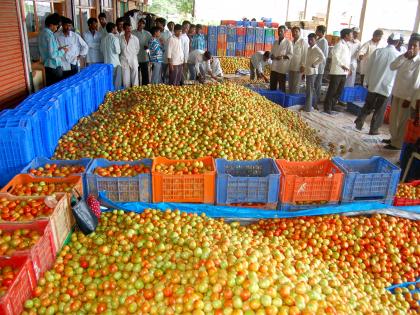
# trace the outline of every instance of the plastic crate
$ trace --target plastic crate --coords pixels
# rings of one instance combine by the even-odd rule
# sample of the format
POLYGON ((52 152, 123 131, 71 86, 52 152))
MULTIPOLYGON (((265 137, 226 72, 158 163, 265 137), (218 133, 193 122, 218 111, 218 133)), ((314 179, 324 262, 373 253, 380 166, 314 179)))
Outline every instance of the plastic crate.
POLYGON ((24 302, 29 298, 30 298, 33 290, 36 286, 36 277, 30 259, 26 256, 15 256, 17 257, 5 258, 0 258, 0 267, 11 266, 18 269, 17 276, 8 290, 0 299, 0 315, 20 315, 24 308, 24 302))
MULTIPOLYGON (((53 160, 43 157, 36 157, 36 158, 32 160, 29 164, 25 166, 20 173, 25 174, 30 174, 35 177, 39 177, 32 174, 30 172, 31 169, 36 169, 40 167, 44 167, 47 164, 55 164, 65 166, 77 166, 84 166, 85 168, 85 172, 83 173, 75 173, 70 175, 72 175, 83 176, 86 172, 90 163, 91 163, 92 159, 88 158, 84 158, 77 160, 53 160)), ((58 177, 54 177, 52 178, 56 178, 58 177)))
POLYGON ((153 160, 152 174, 153 198, 153 202, 182 202, 201 203, 214 204, 215 200, 215 182, 216 176, 214 159, 211 157, 205 157, 194 160, 172 160, 162 157, 158 157, 153 160), (188 162, 198 161, 202 161, 205 166, 211 166, 212 170, 204 174, 188 175, 165 175, 154 170, 157 164, 173 165, 179 162, 188 162))
POLYGON ((375 156, 369 159, 351 160, 345 160, 339 157, 333 158, 333 162, 345 173, 345 178, 341 200, 345 203, 357 201, 376 200, 381 201, 387 204, 392 204, 397 188, 401 170, 390 162, 383 158, 378 156, 375 156))
POLYGON ((254 203, 273 204, 275 209, 278 200, 278 196, 280 181, 280 173, 274 160, 267 158, 254 161, 229 161, 225 159, 216 159, 216 173, 217 183, 216 181, 217 197, 216 202, 220 205, 228 205, 234 203, 254 203))
POLYGON ((256 92, 262 96, 275 103, 283 106, 285 104, 285 100, 286 94, 281 91, 277 90, 273 90, 257 89, 256 92))
POLYGON ((413 119, 409 119, 407 123, 405 135, 404 140, 405 143, 416 143, 416 142, 420 137, 420 124, 419 126, 415 126, 414 121, 413 119))
POLYGON ((386 108, 386 110, 384 116, 384 124, 389 124, 390 120, 391 106, 388 104, 386 108))
MULTIPOLYGON (((411 143, 403 143, 403 145, 401 151, 399 161, 400 159, 400 165, 402 174, 404 174, 404 172, 407 166, 410 159, 412 153, 415 152, 420 152, 420 148, 416 147, 416 145, 411 143)), ((405 180, 408 181, 415 180, 419 178, 420 168, 420 161, 417 159, 413 159, 412 162, 411 166, 408 172, 405 180)))
POLYGON ((340 97, 340 101, 345 102, 353 102, 355 101, 360 102, 364 102, 367 96, 368 92, 368 90, 362 86, 356 86, 354 87, 345 87, 340 97))
POLYGON ((344 177, 343 173, 331 160, 323 160, 307 162, 291 162, 284 160, 277 160, 276 162, 279 168, 281 175, 281 182, 280 186, 279 199, 282 205, 287 204, 298 206, 303 203, 313 203, 320 202, 332 204, 337 204, 340 199, 344 177))
POLYGON ((363 107, 365 103, 363 102, 348 102, 346 108, 347 112, 348 112, 356 116, 358 116, 360 114, 363 107))
POLYGON ((284 107, 288 107, 298 105, 305 105, 306 99, 306 95, 304 94, 285 94, 285 96, 284 107))
POLYGON ((107 196, 111 201, 130 202, 138 201, 145 202, 151 202, 152 198, 152 182, 150 173, 146 173, 131 177, 104 177, 94 174, 95 169, 98 167, 108 167, 114 165, 123 165, 127 164, 132 165, 136 165, 143 164, 151 169, 152 167, 152 159, 144 159, 137 161, 109 161, 105 159, 94 159, 89 166, 86 173, 87 190, 89 194, 92 194, 97 197, 100 191, 107 191, 107 196))
POLYGON ((29 249, 17 251, 12 254, 12 256, 30 256, 37 280, 43 275, 45 271, 49 270, 55 261, 56 249, 51 224, 49 220, 37 220, 29 223, 23 222, 14 222, 0 223, 0 230, 5 231, 13 231, 23 229, 27 229, 33 231, 37 231, 41 236, 37 243, 29 249))
POLYGON ((337 205, 337 202, 327 202, 323 203, 313 203, 303 204, 283 203, 279 203, 278 208, 278 210, 285 212, 298 211, 312 209, 329 206, 332 205, 337 205))
MULTIPOLYGON (((82 177, 78 176, 70 176, 63 178, 40 178, 34 177, 29 174, 19 174, 14 177, 0 192, 4 193, 8 193, 12 194, 13 191, 16 186, 25 184, 30 183, 37 183, 41 182, 52 183, 67 183, 74 184, 73 191, 77 191, 77 195, 83 196, 84 194, 83 184, 82 177)), ((70 205, 71 194, 67 194, 68 196, 68 201, 70 205)), ((59 193, 61 192, 56 192, 59 193)))
MULTIPOLYGON (((401 198, 395 197, 394 200, 394 206, 415 206, 420 205, 420 199, 413 199, 401 198)), ((414 186, 415 187, 420 186, 420 180, 416 180, 418 181, 414 181, 406 185, 414 186)))

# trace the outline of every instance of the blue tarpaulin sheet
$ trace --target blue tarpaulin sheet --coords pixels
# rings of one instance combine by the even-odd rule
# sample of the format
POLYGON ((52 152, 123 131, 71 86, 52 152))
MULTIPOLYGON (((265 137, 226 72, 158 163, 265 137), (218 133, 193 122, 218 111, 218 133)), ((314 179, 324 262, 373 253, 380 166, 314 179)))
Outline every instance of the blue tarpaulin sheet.
POLYGON ((149 208, 162 210, 175 209, 186 212, 200 214, 205 213, 207 217, 218 218, 230 218, 253 219, 288 218, 300 216, 311 216, 333 214, 350 214, 380 212, 388 214, 401 216, 416 220, 420 219, 420 206, 408 207, 393 207, 377 202, 372 202, 356 203, 341 205, 329 206, 306 210, 290 212, 282 212, 278 210, 264 210, 252 208, 218 206, 205 204, 169 203, 158 203, 128 202, 124 203, 120 202, 114 202, 108 199, 105 192, 100 192, 99 199, 102 205, 109 209, 118 209, 140 213, 149 208))

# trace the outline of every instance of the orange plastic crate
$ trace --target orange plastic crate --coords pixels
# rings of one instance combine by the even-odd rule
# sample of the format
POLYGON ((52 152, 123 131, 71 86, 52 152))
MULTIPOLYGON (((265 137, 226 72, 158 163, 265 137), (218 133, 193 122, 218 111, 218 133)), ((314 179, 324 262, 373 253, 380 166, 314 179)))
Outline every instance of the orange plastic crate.
MULTIPOLYGON (((51 227, 55 248, 54 255, 60 250, 64 242, 71 230, 75 223, 75 222, 70 205, 68 201, 68 195, 64 193, 58 193, 54 195, 56 196, 57 203, 52 214, 48 217, 39 217, 36 221, 44 219, 49 219, 51 222, 51 227)), ((46 196, 15 196, 5 193, 0 193, 0 199, 5 198, 8 200, 23 200, 36 199, 44 200, 46 196)), ((20 223, 26 222, 24 223, 34 222, 32 221, 16 221, 20 223)))
POLYGON ((38 279, 43 275, 45 271, 49 270, 54 263, 55 259, 56 250, 50 220, 38 220, 31 222, 16 222, 0 223, 0 230, 5 231, 13 231, 23 229, 27 229, 33 231, 37 231, 41 236, 37 243, 32 248, 25 250, 17 251, 12 254, 12 256, 29 256, 32 262, 36 277, 38 279))
POLYGON ((409 143, 416 143, 417 141, 420 137, 420 124, 419 126, 415 126, 414 124, 414 120, 413 119, 409 119, 407 123, 406 131, 405 135, 404 142, 409 143))
POLYGON ((24 308, 24 302, 29 298, 30 298, 33 290, 36 286, 36 278, 30 258, 26 256, 15 256, 17 257, 6 258, 4 257, 0 258, 0 267, 8 266, 12 266, 19 269, 18 273, 13 283, 9 288, 5 295, 0 298, 0 315, 17 315, 21 314, 24 308))
POLYGON ((281 203, 285 203, 292 204, 305 202, 338 202, 340 199, 344 177, 344 175, 338 167, 330 160, 322 160, 311 162, 291 162, 284 160, 278 160, 276 161, 281 173, 281 181, 279 197, 281 203))
POLYGON ((172 160, 162 157, 158 157, 153 160, 152 174, 153 202, 181 202, 214 204, 215 200, 215 184, 216 176, 214 159, 211 157, 205 157, 194 160, 172 160), (179 162, 192 162, 194 161, 202 161, 205 166, 211 166, 212 171, 206 172, 205 174, 187 175, 166 175, 155 170, 157 164, 173 165, 179 162))

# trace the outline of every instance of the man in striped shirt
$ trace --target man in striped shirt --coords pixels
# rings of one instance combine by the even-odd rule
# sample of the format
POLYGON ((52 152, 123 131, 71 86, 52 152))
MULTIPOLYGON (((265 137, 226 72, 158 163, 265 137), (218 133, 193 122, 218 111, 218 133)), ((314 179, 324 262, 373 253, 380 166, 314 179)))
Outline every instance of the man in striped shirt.
POLYGON ((196 50, 200 50, 205 51, 206 47, 205 36, 204 38, 202 26, 201 24, 197 24, 196 27, 196 33, 193 37, 192 42, 192 51, 196 50))
POLYGON ((161 31, 161 27, 152 27, 151 32, 152 37, 150 40, 148 45, 149 47, 150 61, 152 64, 152 75, 151 84, 157 84, 162 83, 162 77, 161 72, 163 60, 163 48, 160 41, 161 31))

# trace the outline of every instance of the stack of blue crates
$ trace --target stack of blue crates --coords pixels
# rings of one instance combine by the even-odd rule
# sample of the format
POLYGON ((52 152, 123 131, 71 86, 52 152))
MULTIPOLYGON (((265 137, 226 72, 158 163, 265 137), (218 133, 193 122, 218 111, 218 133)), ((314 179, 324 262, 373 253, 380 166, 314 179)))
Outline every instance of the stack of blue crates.
POLYGON ((226 55, 229 56, 235 56, 236 52, 236 41, 237 39, 236 28, 232 27, 228 27, 227 32, 227 46, 226 55))
POLYGON ((77 123, 79 119, 94 112, 103 101, 107 91, 113 91, 113 65, 97 64, 84 69, 79 73, 69 78, 41 90, 29 96, 18 106, 14 109, 1 112, 0 117, 0 174, 0 186, 4 185, 26 165, 34 158, 38 156, 52 156, 60 138, 77 123))
POLYGON ((209 50, 212 55, 217 55, 217 45, 218 39, 217 26, 209 26, 208 29, 208 52, 209 50))

